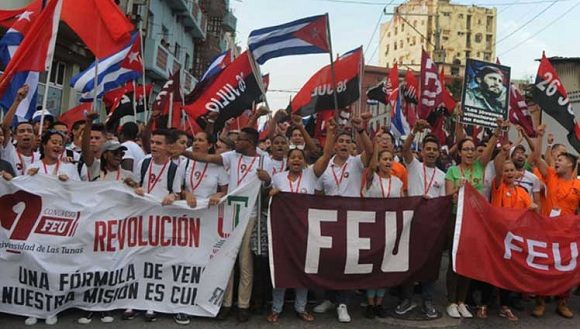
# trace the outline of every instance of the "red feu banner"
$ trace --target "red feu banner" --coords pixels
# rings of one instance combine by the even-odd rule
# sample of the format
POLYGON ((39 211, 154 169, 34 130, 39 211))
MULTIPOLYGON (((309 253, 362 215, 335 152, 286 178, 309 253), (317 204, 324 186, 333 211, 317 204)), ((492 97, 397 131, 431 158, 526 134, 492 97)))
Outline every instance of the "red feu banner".
POLYGON ((531 210, 517 210, 494 207, 471 186, 467 185, 464 191, 460 192, 453 255, 454 268, 457 273, 471 278, 489 283, 497 287, 512 291, 547 296, 564 294, 574 287, 580 284, 580 272, 578 268, 578 243, 580 239, 580 216, 563 216, 552 218, 544 217, 531 210))
POLYGON ((436 280, 439 271, 441 255, 446 235, 451 208, 451 197, 429 199, 414 197, 390 199, 372 198, 368 199, 286 193, 281 193, 272 198, 269 217, 270 261, 272 280, 275 287, 290 288, 303 287, 341 290, 396 286, 409 281, 436 280))

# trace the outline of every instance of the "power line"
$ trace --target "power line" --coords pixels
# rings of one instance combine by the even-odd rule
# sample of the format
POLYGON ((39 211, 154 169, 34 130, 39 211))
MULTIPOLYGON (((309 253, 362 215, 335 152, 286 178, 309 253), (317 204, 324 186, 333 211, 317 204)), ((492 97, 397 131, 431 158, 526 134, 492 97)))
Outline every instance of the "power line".
POLYGON ((370 45, 375 36, 378 29, 382 20, 382 18, 386 10, 386 8, 394 2, 394 0, 391 0, 390 2, 386 4, 380 14, 376 25, 375 26, 374 30, 368 42, 367 46, 364 50, 364 55, 366 55, 367 51, 370 47, 370 45))
MULTIPOLYGON (((531 0, 529 1, 516 1, 512 2, 492 3, 473 3, 470 5, 479 6, 494 6, 499 7, 503 6, 524 5, 528 5, 544 3, 549 3, 553 0, 531 0)), ((367 1, 351 0, 315 0, 321 2, 326 2, 348 4, 366 5, 379 6, 383 6, 383 3, 367 1)), ((393 4, 396 5, 404 4, 406 2, 401 2, 393 4)), ((572 0, 559 0, 562 1, 574 1, 572 0)), ((469 5, 471 4, 464 3, 463 5, 469 5)))
POLYGON ((574 9, 580 5, 580 1, 579 3, 574 4, 571 8, 567 10, 559 16, 553 20, 541 29, 529 37, 510 48, 501 54, 500 56, 502 56, 506 54, 519 47, 528 41, 537 36, 541 33, 547 29, 574 10, 574 9))
POLYGON ((549 5, 531 18, 522 25, 501 39, 496 41, 494 44, 494 46, 505 40, 513 35, 522 29, 537 18, 544 13, 550 8, 556 4, 556 3, 561 0, 555 0, 549 5))

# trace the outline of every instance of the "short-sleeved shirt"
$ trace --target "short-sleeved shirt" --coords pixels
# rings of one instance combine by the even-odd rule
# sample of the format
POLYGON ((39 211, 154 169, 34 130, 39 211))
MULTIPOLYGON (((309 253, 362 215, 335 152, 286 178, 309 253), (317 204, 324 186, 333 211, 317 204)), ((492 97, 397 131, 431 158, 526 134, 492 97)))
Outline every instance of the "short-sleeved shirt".
MULTIPOLYGON (((170 193, 168 189, 168 174, 171 160, 170 160, 163 164, 155 164, 152 158, 145 172, 142 187, 144 192, 152 195, 158 198, 162 199, 170 193)), ((180 174, 179 170, 176 170, 173 183, 172 182, 173 193, 181 193, 181 183, 183 178, 180 174)), ((139 181, 141 180, 141 168, 144 163, 143 159, 139 164, 138 171, 133 174, 138 175, 139 181)))
POLYGON ((217 192, 219 186, 224 186, 228 185, 229 178, 223 166, 218 165, 211 163, 204 163, 187 159, 187 160, 181 162, 179 170, 184 173, 183 178, 183 182, 184 190, 192 193, 197 198, 208 198, 217 192))
POLYGON ((491 201, 492 205, 498 207, 514 209, 526 209, 530 207, 532 203, 531 197, 525 189, 517 185, 515 185, 512 187, 507 186, 503 181, 498 184, 495 180, 492 184, 491 197, 491 201))
POLYGON ((438 197, 446 195, 445 188, 445 173, 437 167, 427 167, 413 156, 413 160, 407 165, 408 183, 408 196, 421 196, 426 195, 430 197, 438 197))
POLYGON ((391 166, 392 174, 400 179, 403 184, 403 191, 407 191, 408 189, 408 172, 404 165, 403 166, 400 162, 393 161, 391 166))
POLYGON ((27 170, 30 169, 37 168, 39 169, 37 174, 43 175, 54 176, 66 175, 71 181, 80 181, 80 178, 78 174, 77 167, 70 163, 65 163, 61 161, 51 165, 45 165, 43 161, 38 161, 33 163, 29 166, 27 170))
POLYGON ((533 193, 539 193, 541 190, 541 183, 537 176, 530 171, 524 170, 521 176, 514 181, 514 184, 519 186, 525 189, 529 195, 533 198, 533 193))
POLYGON ((397 176, 393 175, 387 178, 382 178, 375 172, 373 175, 372 181, 370 186, 368 189, 364 185, 362 196, 366 197, 379 198, 387 198, 400 197, 404 191, 403 187, 403 183, 397 176))
POLYGON ((128 159, 134 160, 133 161, 133 166, 132 170, 135 174, 137 171, 139 167, 139 163, 144 159, 146 154, 143 150, 138 144, 133 141, 126 141, 121 145, 126 147, 127 149, 124 154, 123 159, 123 160, 128 159))
POLYGON ((546 174, 543 178, 546 184, 547 195, 545 200, 542 204, 542 214, 549 217, 553 209, 563 215, 570 215, 575 214, 576 210, 579 206, 580 202, 580 180, 576 178, 572 178, 568 180, 559 177, 553 167, 548 167, 547 176, 546 174))
POLYGON ((477 190, 481 193, 483 191, 484 177, 484 171, 485 169, 479 160, 476 160, 470 170, 464 170, 462 171, 460 165, 453 166, 449 168, 446 174, 445 179, 453 182, 455 186, 458 186, 461 178, 463 177, 477 190))
POLYGON ((277 189, 283 192, 299 193, 304 194, 314 194, 317 186, 318 179, 314 172, 313 166, 308 166, 307 168, 303 169, 301 177, 292 182, 288 177, 289 172, 285 171, 274 175, 272 180, 272 184, 273 188, 277 189))
POLYGON ((1 158, 7 161, 11 164, 16 175, 25 175, 32 164, 36 163, 37 165, 40 161, 40 152, 33 152, 33 156, 27 156, 18 152, 15 145, 10 140, 3 149, 1 158))
POLYGON ((288 163, 286 157, 281 160, 276 160, 270 157, 270 163, 271 167, 269 169, 269 174, 272 176, 279 173, 286 171, 288 163))
POLYGON ((362 179, 362 175, 364 170, 364 165, 361 159, 361 155, 349 156, 343 165, 339 166, 334 163, 335 156, 330 160, 329 164, 324 172, 320 177, 319 183, 319 187, 324 191, 325 195, 334 196, 356 197, 360 197, 360 191, 362 179))

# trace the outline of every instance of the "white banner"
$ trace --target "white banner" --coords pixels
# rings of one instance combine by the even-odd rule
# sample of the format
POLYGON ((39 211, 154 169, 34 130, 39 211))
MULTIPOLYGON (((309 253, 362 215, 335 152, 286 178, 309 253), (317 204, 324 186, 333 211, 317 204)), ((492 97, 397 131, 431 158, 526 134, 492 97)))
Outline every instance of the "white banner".
POLYGON ((72 307, 97 311, 130 308, 172 313, 185 313, 198 316, 215 316, 219 310, 225 291, 251 211, 255 204, 260 185, 257 178, 233 191, 217 206, 207 207, 207 200, 199 200, 197 209, 190 209, 183 200, 165 207, 151 196, 139 197, 125 185, 115 182, 61 182, 51 177, 37 175, 18 177, 9 182, 0 179, 0 312, 44 318, 72 307))

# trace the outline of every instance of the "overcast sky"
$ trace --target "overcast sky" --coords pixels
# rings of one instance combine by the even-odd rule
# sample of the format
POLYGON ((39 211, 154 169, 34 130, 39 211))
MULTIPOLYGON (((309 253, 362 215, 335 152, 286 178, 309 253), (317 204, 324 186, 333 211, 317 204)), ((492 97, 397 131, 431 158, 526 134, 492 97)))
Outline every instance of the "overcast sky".
MULTIPOLYGON (((580 0, 558 0, 554 1, 538 0, 490 0, 472 1, 458 0, 451 3, 496 7, 498 12, 497 41, 496 53, 503 65, 512 66, 512 79, 528 79, 536 74, 538 63, 533 60, 539 58, 543 49, 548 56, 580 57, 580 38, 577 33, 580 29, 580 0)), ((378 31, 372 36, 378 21, 387 22, 391 16, 382 15, 384 5, 392 1, 364 0, 229 0, 238 19, 237 28, 237 40, 242 49, 247 48, 247 37, 252 30, 279 24, 305 17, 329 12, 333 53, 343 53, 362 45, 365 50, 365 63, 373 65, 378 65, 378 53, 377 48, 380 36, 378 31)), ((329 54, 313 54, 272 59, 261 67, 263 73, 270 72, 270 91, 267 96, 272 109, 285 108, 292 93, 275 91, 280 90, 297 91, 316 70, 329 63, 329 54)), ((395 0, 387 8, 387 12, 393 12, 393 6, 403 1, 395 0)))

